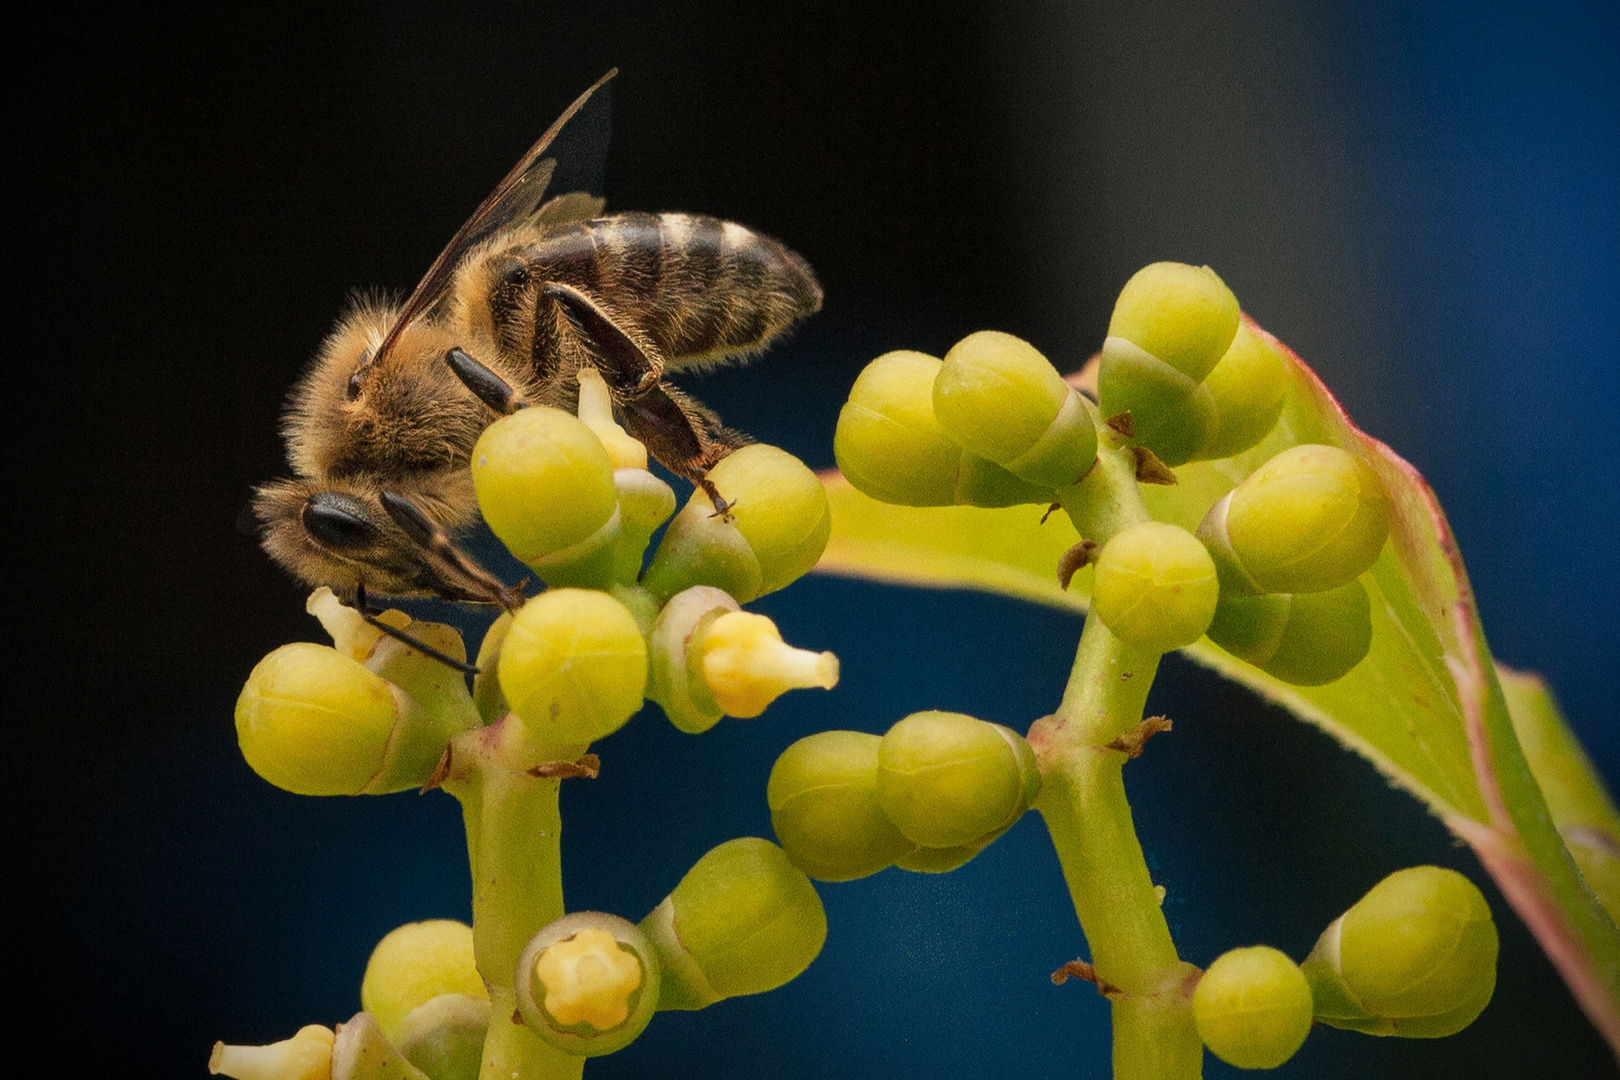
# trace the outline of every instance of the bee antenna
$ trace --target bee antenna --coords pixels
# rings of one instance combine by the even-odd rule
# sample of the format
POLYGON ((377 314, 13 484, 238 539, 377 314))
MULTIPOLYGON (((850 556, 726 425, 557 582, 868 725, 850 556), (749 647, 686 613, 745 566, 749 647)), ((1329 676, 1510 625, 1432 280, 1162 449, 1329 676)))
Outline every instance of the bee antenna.
POLYGON ((366 622, 384 633, 435 660, 465 674, 480 675, 480 669, 432 647, 405 632, 382 621, 377 616, 380 610, 370 604, 363 585, 356 585, 355 608, 366 622))
POLYGON ((482 402, 498 413, 509 414, 527 405, 510 385, 492 370, 472 357, 460 348, 451 348, 446 355, 446 363, 461 382, 482 402))

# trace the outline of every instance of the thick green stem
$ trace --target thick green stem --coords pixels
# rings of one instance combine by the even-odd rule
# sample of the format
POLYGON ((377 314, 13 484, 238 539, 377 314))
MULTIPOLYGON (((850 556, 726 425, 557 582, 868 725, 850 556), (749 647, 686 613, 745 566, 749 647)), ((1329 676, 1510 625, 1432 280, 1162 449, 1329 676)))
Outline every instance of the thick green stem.
POLYGON ((1030 734, 1045 781, 1036 806, 1045 819, 1090 950, 1099 986, 1113 1002, 1115 1080, 1182 1080, 1201 1076, 1202 1046, 1193 1024, 1190 995, 1198 971, 1178 958, 1135 832, 1121 776, 1127 754, 1108 745, 1136 727, 1159 660, 1157 653, 1134 648, 1114 637, 1097 617, 1088 617, 1059 713, 1037 722, 1030 734))
POLYGON ((455 773, 445 785, 463 804, 473 884, 474 948, 477 967, 489 990, 492 1011, 479 1080, 579 1080, 585 1059, 556 1050, 528 1031, 516 1017, 514 978, 519 954, 535 932, 564 914, 560 849, 559 780, 531 777, 511 755, 512 733, 498 725, 466 734, 454 743, 455 773))

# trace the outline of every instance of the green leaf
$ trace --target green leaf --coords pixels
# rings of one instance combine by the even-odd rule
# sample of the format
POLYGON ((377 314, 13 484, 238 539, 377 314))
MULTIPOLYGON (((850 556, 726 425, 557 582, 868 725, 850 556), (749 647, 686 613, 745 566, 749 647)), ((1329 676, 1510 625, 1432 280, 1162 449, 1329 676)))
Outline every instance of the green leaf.
MULTIPOLYGON (((1485 642, 1467 575, 1444 515, 1424 477, 1388 447, 1357 429, 1316 375, 1294 354, 1252 323, 1251 328, 1291 360, 1291 383, 1282 418, 1262 444, 1236 457, 1179 467, 1175 487, 1144 487, 1143 496, 1154 516, 1194 530, 1210 506, 1276 452, 1301 443, 1331 443, 1359 456, 1378 474, 1390 497, 1391 538, 1364 580, 1372 600, 1373 636, 1369 657, 1339 681, 1315 688, 1287 685, 1203 639, 1184 650, 1192 658, 1253 689, 1335 736, 1429 806, 1455 834, 1470 844, 1552 959, 1593 1022, 1620 1054, 1620 933, 1611 914, 1620 909, 1620 817, 1539 679, 1496 670, 1485 642)), ((1063 590, 1056 577, 1060 556, 1080 539, 1065 515, 1056 512, 1042 525, 1038 507, 913 509, 877 503, 832 472, 824 476, 832 507, 834 533, 817 571, 920 586, 975 588, 1083 612, 1093 574, 1088 566, 1063 590)))

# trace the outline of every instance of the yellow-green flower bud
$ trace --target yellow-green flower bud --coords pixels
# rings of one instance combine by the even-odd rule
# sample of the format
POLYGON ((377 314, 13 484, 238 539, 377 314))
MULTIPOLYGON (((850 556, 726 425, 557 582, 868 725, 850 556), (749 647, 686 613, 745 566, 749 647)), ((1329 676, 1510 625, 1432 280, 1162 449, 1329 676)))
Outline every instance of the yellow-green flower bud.
POLYGON ((658 614, 650 636, 649 674, 647 697, 659 704, 675 727, 690 734, 699 734, 714 726, 725 714, 700 677, 694 678, 691 660, 691 641, 700 628, 724 613, 740 611, 740 607, 729 593, 710 586, 694 586, 678 593, 667 602, 658 614))
POLYGON ((817 687, 831 690, 839 680, 839 663, 835 654, 793 648, 785 644, 774 622, 765 616, 741 611, 724 613, 701 626, 690 643, 689 665, 695 664, 706 689, 725 714, 741 718, 757 717, 779 696, 791 689, 817 687))
POLYGON ((661 983, 661 963, 654 946, 643 931, 623 918, 598 912, 580 912, 564 916, 538 931, 520 955, 515 975, 518 1006, 526 1027, 556 1048, 578 1056, 599 1056, 620 1050, 642 1033, 657 1008, 661 983))
POLYGON ((1132 419, 1133 441, 1152 450, 1166 466, 1179 466, 1202 456, 1219 426, 1215 399, 1209 387, 1192 379, 1131 342, 1119 337, 1108 337, 1103 344, 1098 379, 1100 412, 1109 417, 1128 412, 1132 419))
POLYGON ((390 1033, 390 1040, 411 1064, 435 1080, 477 1080, 492 1011, 491 1005, 481 986, 479 996, 461 993, 446 993, 430 999, 409 1012, 395 1032, 390 1033))
POLYGON ((1399 870, 1379 883, 1325 931, 1302 967, 1315 995, 1316 1018, 1325 1024, 1375 1034, 1427 1038, 1457 1033, 1475 1019, 1489 1001, 1495 988, 1498 935, 1487 903, 1477 887, 1458 872, 1430 865, 1399 870))
POLYGON ((481 998, 487 997, 485 986, 475 967, 472 927, 457 921, 440 919, 405 924, 388 933, 372 951, 361 985, 362 1008, 373 1015, 392 1040, 408 1014, 431 999, 448 994, 463 994, 481 998))
POLYGON ((1259 443, 1274 427, 1281 414, 1290 382, 1289 369, 1282 355, 1246 325, 1240 324, 1231 346, 1204 380, 1214 399, 1218 419, 1213 437, 1199 456, 1212 459, 1235 455, 1259 443))
POLYGON ((879 736, 851 731, 824 731, 796 741, 779 756, 769 776, 766 795, 776 836, 790 860, 810 877, 827 881, 845 881, 867 876, 887 867, 915 847, 896 828, 877 803, 879 736))
POLYGON ((613 478, 618 495, 621 526, 616 542, 616 578, 621 583, 634 583, 640 575, 647 546, 653 534, 674 512, 677 498, 669 485, 644 468, 637 469, 621 468, 614 471, 613 478))
POLYGON ((209 1073, 239 1080, 330 1080, 334 1034, 331 1029, 317 1025, 309 1025, 302 1028, 291 1038, 265 1046, 227 1045, 220 1041, 215 1044, 208 1065, 209 1073))
POLYGON ((766 444, 751 444, 732 453, 709 470, 708 478, 732 505, 727 513, 717 514, 709 498, 699 489, 670 524, 643 579, 643 586, 663 600, 692 585, 711 585, 723 589, 742 603, 784 587, 808 571, 818 561, 830 537, 831 521, 828 499, 819 479, 796 456, 766 444))
POLYGON ((1314 593, 1333 589, 1352 581, 1373 565, 1388 535, 1388 504, 1382 485, 1369 466, 1344 450, 1328 445, 1306 444, 1287 449, 1269 460, 1211 508, 1197 531, 1217 562, 1223 595, 1236 596, 1264 593, 1314 593))
POLYGON ((478 674, 474 676, 472 694, 475 705, 485 725, 497 723, 507 715, 510 709, 501 690, 498 675, 498 663, 503 644, 513 622, 512 612, 502 612, 487 629, 480 645, 477 660, 478 674))
POLYGON ((370 1013, 362 1011, 346 1022, 337 1026, 332 1047, 330 1080, 431 1080, 409 1061, 389 1040, 376 1020, 370 1013))
POLYGON ((886 503, 921 507, 959 505, 998 507, 1053 501, 1051 491, 1029 483, 997 465, 962 448, 941 426, 934 412, 934 386, 943 362, 920 352, 898 351, 879 356, 862 371, 840 413, 833 446, 840 470, 859 491, 886 503))
POLYGON ((451 737, 465 726, 466 717, 428 714, 406 693, 333 648, 311 643, 293 643, 275 650, 254 668, 237 701, 235 716, 239 744, 246 762, 263 778, 282 789, 305 795, 380 794, 420 786, 432 772, 451 737))
POLYGON ((1240 321, 1239 304, 1231 291, 1211 268, 1161 261, 1140 269, 1125 285, 1118 298, 1108 327, 1108 336, 1130 342, 1197 383, 1202 382, 1231 346, 1240 321))
POLYGON ((880 742, 877 796, 883 811, 910 842, 926 848, 948 848, 971 843, 1011 824, 1028 809, 1039 789, 1040 780, 1032 749, 1012 730, 959 713, 927 711, 912 714, 893 725, 880 742))
POLYGON ((907 871, 925 873, 945 873, 956 869, 970 861, 1008 830, 1009 824, 973 841, 949 847, 917 847, 895 859, 895 865, 907 871))
POLYGON ((820 952, 827 933, 826 914, 811 882, 776 845, 757 837, 726 841, 703 856, 662 903, 640 923, 657 950, 665 968, 660 1009, 700 1009, 725 998, 768 991, 786 983, 804 971, 820 952))
POLYGON ((1313 1009, 1311 989, 1299 967, 1283 953, 1266 945, 1231 950, 1217 959, 1201 977, 1193 993, 1193 1014, 1199 1036, 1213 1053, 1228 1064, 1245 1069, 1272 1069, 1289 1060, 1301 1047, 1311 1028, 1313 1009))
POLYGON ((1214 562, 1199 540, 1179 526, 1149 520, 1115 534, 1097 556, 1093 593, 1093 613, 1120 639, 1139 647, 1164 653, 1193 643, 1206 632, 1214 615, 1220 590, 1214 562))
POLYGON ((1317 593, 1222 597, 1207 633, 1211 640, 1232 654, 1293 685, 1313 686, 1335 681, 1349 672, 1369 653, 1372 633, 1370 599, 1359 579, 1334 589, 1317 593))
POLYGON ((547 747, 582 746, 616 731, 641 707, 647 676, 647 647, 636 620, 623 604, 606 593, 579 589, 552 589, 528 601, 516 614, 501 649, 498 670, 503 695, 534 740, 547 747))
POLYGON ((606 586, 614 579, 620 518, 613 463, 596 434, 582 421, 567 412, 547 407, 532 407, 504 416, 485 430, 473 450, 471 470, 481 512, 494 533, 518 559, 533 569, 547 584, 606 586))
POLYGON ((1041 488, 1053 489, 1074 484, 1091 468, 1097 453, 1096 426, 1089 403, 1067 384, 1046 358, 1026 341, 1005 333, 984 330, 964 338, 947 353, 933 386, 933 409, 942 428, 966 450, 1041 488))

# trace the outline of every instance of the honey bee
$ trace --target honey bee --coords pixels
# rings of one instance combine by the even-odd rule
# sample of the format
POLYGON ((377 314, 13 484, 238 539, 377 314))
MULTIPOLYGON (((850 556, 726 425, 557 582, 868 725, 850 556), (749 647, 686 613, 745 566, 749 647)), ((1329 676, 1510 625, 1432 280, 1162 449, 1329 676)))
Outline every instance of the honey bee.
POLYGON ((520 160, 451 240, 402 306, 365 299, 343 316, 292 393, 283 426, 294 477, 258 487, 253 505, 264 547, 277 562, 310 585, 329 585, 341 599, 368 614, 367 594, 426 595, 513 608, 522 596, 480 567, 451 538, 477 517, 468 459, 479 434, 503 412, 531 403, 573 409, 577 402, 577 372, 588 365, 602 373, 622 423, 663 465, 706 489, 721 512, 726 504, 705 477, 708 468, 748 439, 722 425, 714 414, 663 380, 667 371, 704 368, 747 357, 821 306, 822 292, 808 263, 778 242, 737 224, 699 215, 626 213, 603 216, 603 200, 573 191, 542 202, 557 163, 547 152, 559 134, 614 74, 610 72, 575 101, 520 160))

